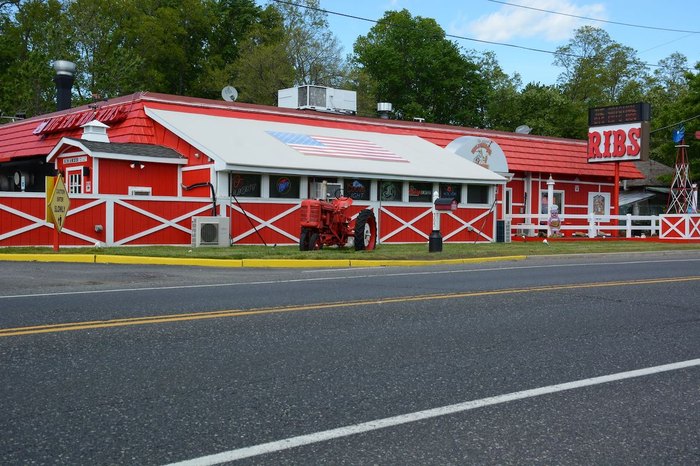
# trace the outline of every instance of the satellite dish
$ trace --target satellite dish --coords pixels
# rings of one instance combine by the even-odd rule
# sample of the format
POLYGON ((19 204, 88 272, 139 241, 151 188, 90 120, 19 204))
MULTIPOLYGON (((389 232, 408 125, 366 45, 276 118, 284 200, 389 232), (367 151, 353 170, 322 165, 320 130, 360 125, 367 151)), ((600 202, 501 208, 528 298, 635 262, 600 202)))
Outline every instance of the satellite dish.
POLYGON ((238 96, 238 92, 235 87, 231 86, 226 86, 222 89, 221 94, 222 98, 226 101, 231 102, 236 101, 238 96))
POLYGON ((515 133, 522 134, 529 134, 532 130, 533 129, 526 125, 520 125, 515 129, 515 133))

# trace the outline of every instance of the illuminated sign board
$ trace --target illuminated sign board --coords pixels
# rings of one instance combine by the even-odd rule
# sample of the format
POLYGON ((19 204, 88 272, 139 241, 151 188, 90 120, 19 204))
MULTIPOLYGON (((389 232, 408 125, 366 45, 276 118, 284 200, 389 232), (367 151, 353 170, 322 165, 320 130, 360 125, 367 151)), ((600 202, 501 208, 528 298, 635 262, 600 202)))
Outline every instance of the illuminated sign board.
POLYGON ((623 105, 593 108, 589 109, 589 127, 594 126, 604 126, 618 124, 647 121, 650 121, 651 113, 651 108, 649 103, 636 103, 623 105))
POLYGON ((588 158, 588 163, 603 162, 616 162, 647 159, 649 143, 649 120, 651 112, 650 105, 645 103, 639 103, 618 106, 589 109, 588 158))

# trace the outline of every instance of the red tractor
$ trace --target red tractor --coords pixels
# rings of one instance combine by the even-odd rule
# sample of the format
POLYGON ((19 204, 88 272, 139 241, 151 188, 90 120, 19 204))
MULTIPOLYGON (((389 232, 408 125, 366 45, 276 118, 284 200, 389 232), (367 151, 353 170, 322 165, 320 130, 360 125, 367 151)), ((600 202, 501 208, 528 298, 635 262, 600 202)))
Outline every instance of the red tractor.
POLYGON ((363 209, 357 215, 353 229, 350 225, 352 219, 346 213, 347 208, 351 206, 354 201, 350 198, 341 196, 334 199, 330 202, 322 200, 311 199, 303 200, 301 204, 301 219, 300 250, 304 251, 320 249, 324 246, 336 246, 343 247, 347 245, 349 238, 353 238, 355 250, 373 250, 376 244, 377 232, 375 215, 372 209, 363 209))

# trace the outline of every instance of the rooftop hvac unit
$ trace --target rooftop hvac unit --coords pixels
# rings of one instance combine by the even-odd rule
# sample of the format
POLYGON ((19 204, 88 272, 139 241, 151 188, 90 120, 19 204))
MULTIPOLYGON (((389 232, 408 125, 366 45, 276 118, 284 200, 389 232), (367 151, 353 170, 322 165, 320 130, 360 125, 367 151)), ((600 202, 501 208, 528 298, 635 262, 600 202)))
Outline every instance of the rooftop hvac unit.
POLYGON ((357 99, 355 91, 349 91, 320 86, 306 85, 297 87, 278 90, 278 106, 284 108, 307 109, 338 113, 355 114, 357 110, 357 99))
POLYGON ((230 226, 230 219, 226 217, 192 217, 192 247, 209 246, 215 246, 226 247, 230 246, 230 240, 229 236, 230 226))

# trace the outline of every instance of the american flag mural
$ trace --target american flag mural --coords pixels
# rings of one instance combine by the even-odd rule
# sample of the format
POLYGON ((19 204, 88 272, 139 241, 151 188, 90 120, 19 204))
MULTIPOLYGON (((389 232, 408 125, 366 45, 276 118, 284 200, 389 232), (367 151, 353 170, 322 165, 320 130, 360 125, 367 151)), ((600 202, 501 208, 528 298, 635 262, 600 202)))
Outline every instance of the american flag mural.
POLYGON ((268 131, 267 133, 304 155, 340 158, 347 158, 359 160, 373 160, 389 162, 399 162, 408 163, 408 160, 369 141, 356 139, 322 136, 313 136, 302 134, 273 131, 268 131))

